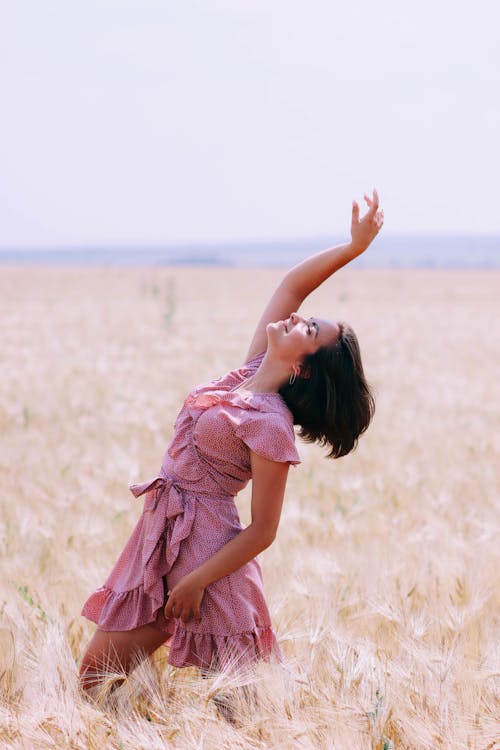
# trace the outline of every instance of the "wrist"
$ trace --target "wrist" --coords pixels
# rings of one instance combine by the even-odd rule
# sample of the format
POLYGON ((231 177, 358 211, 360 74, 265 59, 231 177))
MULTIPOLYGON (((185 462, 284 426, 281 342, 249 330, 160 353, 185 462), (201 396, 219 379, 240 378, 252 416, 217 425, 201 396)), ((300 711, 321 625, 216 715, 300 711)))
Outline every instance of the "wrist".
POLYGON ((204 578, 202 570, 203 566, 199 567, 188 574, 185 578, 190 585, 197 588, 205 589, 210 582, 204 578))
POLYGON ((368 245, 362 243, 358 241, 352 240, 347 244, 348 251, 352 259, 356 258, 360 255, 367 249, 368 245))

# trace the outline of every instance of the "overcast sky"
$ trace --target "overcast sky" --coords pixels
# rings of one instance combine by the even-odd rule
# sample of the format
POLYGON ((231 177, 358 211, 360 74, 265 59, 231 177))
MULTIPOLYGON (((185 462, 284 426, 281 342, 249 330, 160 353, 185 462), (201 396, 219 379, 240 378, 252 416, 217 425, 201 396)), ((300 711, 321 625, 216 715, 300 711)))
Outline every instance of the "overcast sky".
POLYGON ((197 242, 338 235, 347 231, 352 198, 377 185, 386 211, 386 233, 500 233, 499 187, 500 159, 500 0, 342 1, 296 0, 162 0, 0 0, 0 247, 197 242))

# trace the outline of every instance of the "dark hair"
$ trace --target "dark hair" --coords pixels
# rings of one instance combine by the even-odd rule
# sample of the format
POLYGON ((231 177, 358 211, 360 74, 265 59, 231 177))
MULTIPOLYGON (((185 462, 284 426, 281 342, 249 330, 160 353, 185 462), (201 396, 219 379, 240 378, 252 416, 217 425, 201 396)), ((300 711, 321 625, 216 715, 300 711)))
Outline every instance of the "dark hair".
POLYGON ((300 425, 299 435, 308 442, 317 442, 321 445, 331 447, 328 457, 337 458, 346 455, 356 447, 359 437, 368 427, 373 416, 375 408, 374 398, 364 374, 358 340, 352 328, 345 323, 339 323, 340 335, 334 343, 320 348, 313 354, 306 356, 303 363, 303 371, 306 377, 298 377, 292 386, 287 382, 278 390, 293 414, 294 424, 300 425))

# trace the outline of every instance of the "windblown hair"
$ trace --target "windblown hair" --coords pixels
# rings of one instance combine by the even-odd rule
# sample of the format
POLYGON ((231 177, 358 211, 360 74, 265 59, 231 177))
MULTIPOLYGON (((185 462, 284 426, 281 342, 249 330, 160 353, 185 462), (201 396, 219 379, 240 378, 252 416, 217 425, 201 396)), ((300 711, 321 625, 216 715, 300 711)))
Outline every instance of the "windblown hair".
POLYGON ((360 435, 368 428, 375 410, 375 401, 364 374, 358 340, 352 328, 344 323, 340 323, 340 335, 334 343, 320 348, 313 354, 306 356, 303 363, 303 371, 306 377, 298 377, 293 385, 286 383, 279 391, 293 415, 294 423, 300 426, 299 436, 308 442, 315 442, 331 448, 328 457, 337 458, 346 455, 356 447, 360 435))

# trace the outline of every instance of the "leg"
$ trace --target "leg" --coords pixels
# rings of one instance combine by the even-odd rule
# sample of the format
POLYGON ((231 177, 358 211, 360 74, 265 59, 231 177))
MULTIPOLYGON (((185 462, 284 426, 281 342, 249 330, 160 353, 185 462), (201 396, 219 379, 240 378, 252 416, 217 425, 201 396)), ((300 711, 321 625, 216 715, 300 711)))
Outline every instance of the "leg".
POLYGON ((80 667, 80 679, 82 688, 87 692, 101 685, 109 673, 125 672, 126 675, 136 666, 138 662, 151 654, 169 638, 168 634, 151 625, 145 625, 129 631, 105 631, 97 629, 88 646, 80 667))

